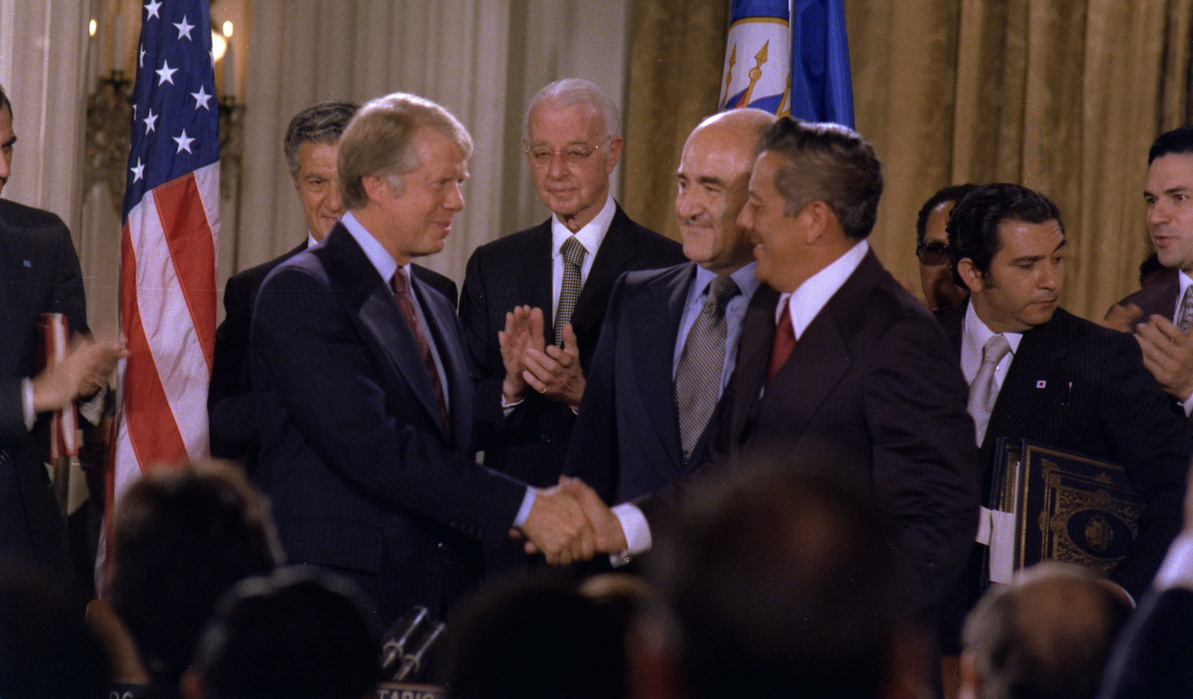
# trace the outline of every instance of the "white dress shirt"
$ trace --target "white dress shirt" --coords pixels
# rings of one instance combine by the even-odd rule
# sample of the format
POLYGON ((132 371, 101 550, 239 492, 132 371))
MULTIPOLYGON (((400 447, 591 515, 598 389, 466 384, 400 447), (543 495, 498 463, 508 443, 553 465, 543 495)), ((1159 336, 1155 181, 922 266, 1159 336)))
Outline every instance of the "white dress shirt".
MULTIPOLYGON (((593 265, 593 261, 616 213, 616 205, 610 193, 602 210, 589 222, 573 235, 585 249, 586 253, 581 264, 581 289, 586 281, 593 265)), ((552 241, 552 319, 557 311, 561 292, 565 261, 561 249, 564 242, 574 234, 559 220, 557 215, 552 215, 551 221, 552 241)))

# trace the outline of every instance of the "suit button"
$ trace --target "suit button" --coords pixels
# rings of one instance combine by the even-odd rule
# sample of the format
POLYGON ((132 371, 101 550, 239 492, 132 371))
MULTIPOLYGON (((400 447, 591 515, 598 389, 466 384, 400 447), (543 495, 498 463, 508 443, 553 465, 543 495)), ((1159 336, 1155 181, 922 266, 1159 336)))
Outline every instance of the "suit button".
POLYGON ((437 550, 442 551, 446 550, 446 546, 444 542, 438 542, 436 545, 437 550))
POLYGON ((550 443, 552 440, 552 436, 548 433, 545 433, 541 434, 541 440, 545 443, 550 443))

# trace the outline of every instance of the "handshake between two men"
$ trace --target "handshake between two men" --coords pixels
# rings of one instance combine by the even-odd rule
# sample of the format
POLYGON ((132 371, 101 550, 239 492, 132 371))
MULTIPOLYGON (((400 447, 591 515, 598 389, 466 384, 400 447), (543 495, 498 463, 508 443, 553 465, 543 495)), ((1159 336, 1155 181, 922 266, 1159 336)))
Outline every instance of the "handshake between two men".
POLYGON ((542 553, 550 565, 562 565, 590 559, 597 553, 617 554, 627 550, 627 541, 618 518, 591 488, 578 479, 561 477, 558 487, 537 490, 533 506, 521 530, 510 530, 513 537, 526 536, 525 551, 531 555, 542 553))
MULTIPOLYGON (((616 554, 626 550, 626 540, 618 519, 593 490, 578 479, 562 477, 557 487, 539 490, 532 508, 520 532, 513 530, 510 535, 526 537, 525 549, 528 554, 542 553, 551 565, 563 565, 590 559, 597 553, 616 554)), ((533 390, 550 400, 562 403, 574 411, 578 409, 585 385, 575 333, 570 323, 564 323, 558 331, 558 345, 546 343, 543 311, 523 305, 506 314, 505 329, 499 333, 499 343, 506 374, 502 387, 503 406, 515 406, 523 400, 528 390, 533 390)))

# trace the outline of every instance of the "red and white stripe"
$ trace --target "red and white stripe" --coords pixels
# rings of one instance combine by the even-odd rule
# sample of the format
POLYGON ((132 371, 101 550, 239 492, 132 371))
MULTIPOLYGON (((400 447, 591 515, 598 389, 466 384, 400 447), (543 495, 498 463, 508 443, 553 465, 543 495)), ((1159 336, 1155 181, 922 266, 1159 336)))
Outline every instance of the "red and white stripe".
POLYGON ((216 322, 216 266, 219 224, 219 163, 206 166, 148 192, 130 212, 122 231, 121 322, 129 353, 120 370, 113 459, 114 467, 108 470, 107 501, 108 515, 128 485, 142 474, 157 467, 170 467, 208 457, 207 395, 212 363, 216 322))

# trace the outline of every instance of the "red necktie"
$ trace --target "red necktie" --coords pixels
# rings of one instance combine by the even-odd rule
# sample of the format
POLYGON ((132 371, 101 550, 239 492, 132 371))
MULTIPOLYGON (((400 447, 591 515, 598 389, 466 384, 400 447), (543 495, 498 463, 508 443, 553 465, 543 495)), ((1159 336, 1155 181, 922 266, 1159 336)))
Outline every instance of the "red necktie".
POLYGON ((409 291, 406 272, 403 267, 399 267, 393 276, 393 286, 395 299, 407 324, 411 330, 429 377, 439 405, 444 426, 450 431, 450 425, 444 391, 427 339, 422 329, 422 325, 418 318, 413 299, 409 291))
POLYGON ((769 384, 789 357, 796 343, 791 318, 788 307, 789 300, 783 305, 780 319, 776 328, 771 351, 766 383, 769 384))

